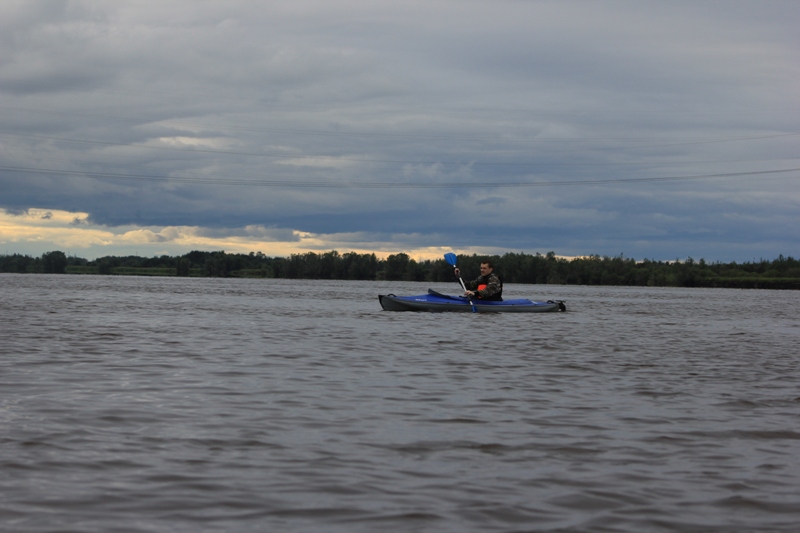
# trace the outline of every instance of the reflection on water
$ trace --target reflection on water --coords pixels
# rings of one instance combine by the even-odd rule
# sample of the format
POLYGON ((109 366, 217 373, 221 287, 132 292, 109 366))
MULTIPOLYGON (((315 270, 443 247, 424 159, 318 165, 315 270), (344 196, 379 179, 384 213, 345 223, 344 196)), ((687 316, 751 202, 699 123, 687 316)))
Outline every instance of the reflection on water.
MULTIPOLYGON (((378 531, 795 531, 800 519, 800 372, 795 348, 800 344, 800 299, 792 292, 507 285, 508 296, 566 300, 569 312, 538 315, 425 314, 381 312, 377 294, 420 294, 429 286, 415 283, 0 275, 0 443, 0 529, 11 531, 378 531)), ((433 284, 439 292, 457 293, 456 285, 433 284)))

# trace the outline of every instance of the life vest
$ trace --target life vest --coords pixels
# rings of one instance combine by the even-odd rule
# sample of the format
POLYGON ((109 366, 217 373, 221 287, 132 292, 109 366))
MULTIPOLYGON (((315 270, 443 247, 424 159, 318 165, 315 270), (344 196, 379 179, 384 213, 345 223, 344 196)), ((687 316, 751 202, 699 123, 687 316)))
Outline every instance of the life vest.
MULTIPOLYGON (((486 289, 488 286, 488 275, 486 276, 482 276, 478 281, 476 292, 486 289)), ((501 280, 500 282, 500 290, 497 294, 485 299, 489 300, 493 300, 502 301, 502 291, 503 285, 501 280)), ((480 296, 477 297, 481 298, 480 296)))

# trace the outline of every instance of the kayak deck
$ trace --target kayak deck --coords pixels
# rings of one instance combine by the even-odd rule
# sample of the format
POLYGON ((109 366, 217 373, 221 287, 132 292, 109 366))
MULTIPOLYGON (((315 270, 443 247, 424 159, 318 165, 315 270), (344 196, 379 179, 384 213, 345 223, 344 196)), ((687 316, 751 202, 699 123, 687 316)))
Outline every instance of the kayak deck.
POLYGON ((511 312, 515 313, 534 312, 550 312, 567 311, 563 301, 556 301, 552 300, 544 302, 525 299, 517 299, 498 301, 484 301, 476 299, 470 300, 463 296, 453 296, 445 295, 429 289, 427 294, 414 296, 379 295, 379 301, 382 308, 388 311, 417 311, 440 312, 511 312))

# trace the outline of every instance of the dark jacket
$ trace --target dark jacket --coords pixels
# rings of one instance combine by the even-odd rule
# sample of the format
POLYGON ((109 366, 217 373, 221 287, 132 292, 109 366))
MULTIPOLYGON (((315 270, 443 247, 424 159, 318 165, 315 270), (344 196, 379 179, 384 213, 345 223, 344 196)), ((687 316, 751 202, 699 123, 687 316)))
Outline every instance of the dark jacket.
POLYGON ((476 280, 465 282, 465 285, 468 290, 476 291, 477 299, 500 301, 502 300, 502 292, 503 286, 499 277, 493 272, 485 276, 479 276, 476 280))

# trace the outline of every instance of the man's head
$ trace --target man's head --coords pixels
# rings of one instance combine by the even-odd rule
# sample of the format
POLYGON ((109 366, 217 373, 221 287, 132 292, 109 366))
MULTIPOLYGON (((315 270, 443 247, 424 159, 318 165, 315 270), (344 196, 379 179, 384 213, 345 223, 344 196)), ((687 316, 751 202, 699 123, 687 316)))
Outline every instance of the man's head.
POLYGON ((493 265, 491 261, 485 261, 480 263, 480 272, 482 276, 484 276, 490 274, 493 270, 493 265))

